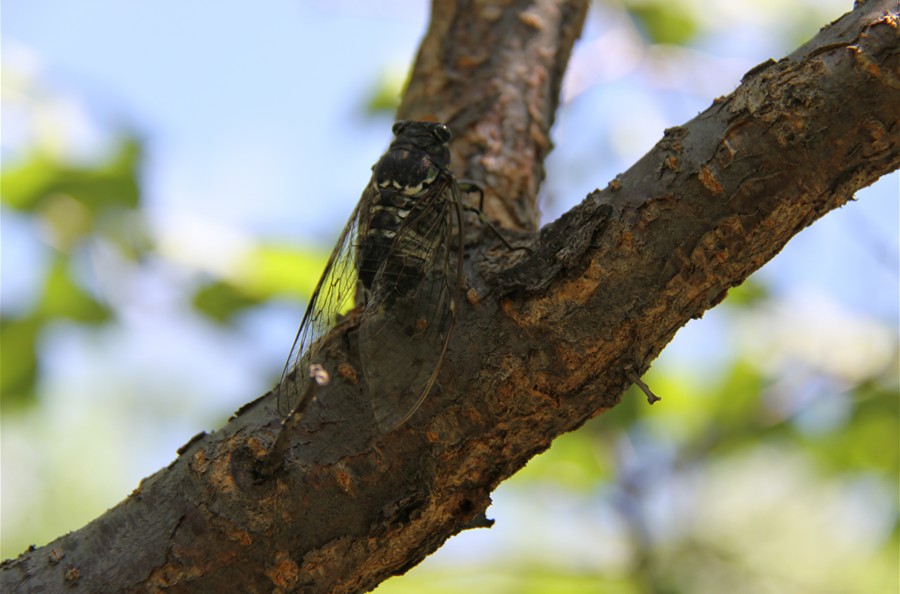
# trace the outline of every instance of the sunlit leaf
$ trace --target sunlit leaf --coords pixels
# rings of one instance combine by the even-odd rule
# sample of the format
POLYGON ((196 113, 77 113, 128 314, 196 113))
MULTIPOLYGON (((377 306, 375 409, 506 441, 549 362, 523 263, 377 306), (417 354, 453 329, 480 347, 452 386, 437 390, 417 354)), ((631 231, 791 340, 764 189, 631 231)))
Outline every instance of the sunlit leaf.
POLYGON ((393 115, 400 103, 400 99, 408 76, 406 71, 399 69, 391 69, 384 72, 379 78, 375 87, 369 91, 366 106, 367 113, 371 115, 382 113, 393 115))
POLYGON ((21 210, 32 210, 39 201, 48 194, 50 188, 54 187, 58 174, 57 163, 46 154, 38 153, 17 166, 5 169, 0 176, 0 185, 2 189, 0 200, 9 207, 21 210))
POLYGON ((252 251, 239 268, 236 284, 249 294, 259 298, 267 298, 279 295, 292 295, 308 299, 314 289, 324 269, 328 257, 327 253, 317 250, 300 250, 289 247, 269 245, 260 247, 252 251))
POLYGON ((631 0, 627 3, 627 9, 651 43, 660 44, 685 45, 697 35, 700 26, 685 3, 662 0, 631 0))
POLYGON ((302 251, 292 247, 270 246, 259 247, 249 252, 238 266, 236 271, 224 279, 217 280, 201 287, 194 296, 193 303, 199 312, 220 323, 228 322, 237 314, 248 308, 277 297, 290 296, 306 301, 311 295, 321 275, 327 261, 327 254, 317 251, 302 251))
POLYGON ((79 202, 95 216, 102 211, 113 208, 133 208, 139 205, 138 167, 141 157, 141 146, 135 138, 129 138, 121 141, 116 150, 107 161, 96 166, 76 166, 65 164, 45 153, 38 152, 19 164, 4 170, 0 178, 3 202, 12 208, 25 211, 34 211, 45 201, 58 194, 66 195, 79 202))
POLYGON ((705 377, 684 369, 668 369, 662 372, 652 369, 642 379, 661 400, 652 406, 648 405, 646 395, 635 386, 631 387, 621 403, 613 412, 625 405, 633 407, 634 413, 630 416, 625 428, 629 428, 642 416, 645 423, 653 427, 655 431, 678 443, 686 442, 707 431, 715 415, 715 394, 714 385, 718 380, 714 377, 705 377))
POLYGON ((231 284, 219 281, 210 284, 203 287, 194 295, 193 304, 197 311, 220 323, 228 323, 235 315, 248 308, 260 304, 260 299, 251 297, 231 284))

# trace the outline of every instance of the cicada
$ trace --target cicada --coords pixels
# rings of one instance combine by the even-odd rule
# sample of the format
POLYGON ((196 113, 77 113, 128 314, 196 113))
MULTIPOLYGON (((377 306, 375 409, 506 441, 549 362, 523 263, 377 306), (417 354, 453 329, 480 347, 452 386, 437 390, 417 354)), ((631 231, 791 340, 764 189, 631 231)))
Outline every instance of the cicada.
POLYGON ((322 339, 350 310, 359 310, 359 353, 363 376, 376 421, 383 431, 389 431, 405 423, 421 404, 435 383, 455 322, 463 272, 463 207, 460 186, 449 168, 451 131, 442 123, 399 121, 393 127, 394 138, 387 151, 374 166, 371 178, 329 258, 323 274, 310 299, 279 384, 278 397, 279 412, 295 418, 307 404, 309 367, 321 364, 322 339))

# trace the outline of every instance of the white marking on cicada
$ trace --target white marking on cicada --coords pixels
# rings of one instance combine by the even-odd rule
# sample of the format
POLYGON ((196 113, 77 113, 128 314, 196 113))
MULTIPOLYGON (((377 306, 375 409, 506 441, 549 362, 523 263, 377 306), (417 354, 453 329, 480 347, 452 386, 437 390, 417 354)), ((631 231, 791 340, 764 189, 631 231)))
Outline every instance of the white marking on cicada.
POLYGON ((420 183, 415 186, 408 186, 402 189, 402 194, 409 196, 414 196, 420 193, 423 187, 423 183, 420 183))
POLYGON ((379 235, 385 237, 389 239, 393 239, 396 235, 396 231, 384 229, 370 229, 369 232, 370 235, 379 235))
POLYGON ((436 179, 439 174, 439 169, 431 167, 428 171, 424 179, 414 186, 408 186, 403 189, 403 194, 409 196, 414 196, 419 195, 430 186, 431 183, 436 179))
POLYGON ((372 206, 370 211, 372 215, 377 214, 383 212, 388 212, 392 214, 401 219, 405 218, 409 215, 410 211, 409 209, 403 209, 392 206, 378 205, 372 206))

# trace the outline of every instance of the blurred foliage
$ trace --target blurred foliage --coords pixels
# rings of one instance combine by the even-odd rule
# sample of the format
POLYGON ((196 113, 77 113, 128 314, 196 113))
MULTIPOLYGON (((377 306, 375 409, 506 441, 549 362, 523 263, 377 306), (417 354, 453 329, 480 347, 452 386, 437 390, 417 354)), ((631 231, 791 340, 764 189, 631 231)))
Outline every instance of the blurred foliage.
POLYGON ((98 325, 109 321, 111 317, 110 310, 77 284, 73 278, 70 264, 62 257, 57 257, 47 269, 46 282, 43 292, 42 298, 39 302, 37 312, 42 320, 51 320, 55 318, 63 318, 87 324, 98 325))
POLYGON ((27 147, 18 147, 14 158, 5 158, 0 176, 0 205, 17 214, 22 225, 37 230, 43 257, 33 262, 38 275, 37 292, 23 308, 0 307, 0 364, 0 404, 8 410, 34 404, 41 360, 38 345, 47 328, 62 321, 95 328, 117 321, 118 310, 131 304, 127 298, 131 285, 152 274, 149 269, 160 262, 188 271, 187 280, 179 290, 188 295, 195 310, 217 324, 231 325, 240 313, 280 297, 309 298, 328 256, 317 248, 256 244, 242 251, 237 260, 212 274, 203 268, 173 260, 173 255, 161 249, 142 202, 141 177, 145 149, 143 140, 135 133, 120 133, 108 143, 108 149, 98 157, 74 159, 65 152, 65 126, 59 126, 52 111, 53 94, 25 72, 6 67, 3 79, 4 102, 11 97, 15 116, 27 121, 38 132, 27 147), (124 296, 124 302, 116 302, 116 292, 124 296))
MULTIPOLYGON (((140 193, 138 181, 138 169, 141 157, 141 144, 137 138, 130 136, 121 139, 110 157, 93 166, 73 166, 64 162, 58 157, 44 151, 37 151, 20 163, 4 170, 2 175, 3 203, 14 209, 31 212, 39 210, 42 205, 52 206, 62 196, 70 197, 76 205, 86 211, 76 219, 81 223, 87 223, 99 218, 106 212, 127 208, 136 208, 140 206, 140 193)), ((91 228, 82 226, 75 229, 88 233, 91 228)), ((71 209, 66 209, 63 214, 71 214, 71 209)), ((78 239, 83 233, 73 238, 78 239)))
POLYGON ((367 94, 367 99, 364 111, 369 115, 386 114, 393 116, 399 106, 402 95, 407 83, 409 75, 406 65, 402 67, 387 68, 381 75, 367 94))
POLYGON ((221 281, 214 281, 200 288, 194 295, 193 304, 197 310, 216 322, 226 323, 236 315, 250 307, 256 306, 260 302, 257 297, 249 295, 233 284, 221 281))
POLYGON ((34 398, 34 388, 37 377, 37 354, 36 345, 41 322, 34 314, 16 318, 0 316, 0 395, 0 407, 25 405, 34 398))
POLYGON ((0 309, 2 369, 0 400, 3 406, 26 404, 33 401, 38 365, 37 342, 43 329, 61 319, 99 326, 112 320, 112 312, 93 287, 88 287, 77 271, 92 245, 101 240, 131 249, 131 241, 119 228, 135 215, 140 204, 138 177, 141 149, 137 138, 127 137, 118 142, 110 156, 94 166, 72 166, 48 151, 37 150, 21 161, 4 169, 0 176, 0 199, 4 207, 20 212, 39 229, 50 253, 50 265, 43 268, 40 294, 26 311, 11 315, 0 309))
POLYGON ((664 0, 627 0, 624 4, 641 31, 650 43, 657 44, 685 45, 692 42, 701 30, 701 26, 688 2, 675 2, 664 0))
POLYGON ((430 571, 427 579, 405 578, 390 581, 374 590, 380 594, 418 594, 424 592, 431 594, 456 594, 460 592, 502 594, 597 594, 638 594, 645 592, 633 581, 624 576, 620 577, 594 574, 588 571, 573 571, 559 572, 535 564, 511 565, 499 564, 474 574, 437 569, 430 571))
MULTIPOLYGON (((39 363, 36 345, 46 327, 62 319, 90 326, 100 326, 115 319, 114 308, 91 280, 94 275, 86 274, 94 265, 92 254, 101 247, 114 250, 121 263, 131 262, 132 267, 139 269, 148 261, 161 256, 149 231, 141 201, 139 175, 143 150, 139 138, 127 135, 117 143, 109 156, 92 165, 75 166, 49 152, 37 151, 0 173, 3 206, 17 211, 42 232, 41 237, 50 256, 49 263, 41 269, 41 291, 26 311, 10 314, 0 308, 2 367, 0 399, 4 405, 33 403, 39 363)), ((197 311, 216 323, 229 324, 243 311, 282 296, 309 298, 328 256, 320 250, 271 245, 256 245, 245 252, 226 274, 207 279, 193 288, 192 304, 197 311)))
POLYGON ((218 278, 203 284, 195 294, 193 304, 197 311, 220 323, 234 322, 235 317, 247 309, 285 295, 305 299, 311 295, 327 262, 327 254, 316 249, 302 250, 286 246, 260 245, 248 251, 240 262, 233 267, 226 278, 218 278))
POLYGON ((740 308, 751 307, 760 303, 771 296, 769 290, 762 284, 757 282, 752 278, 746 280, 741 284, 728 290, 727 298, 720 304, 726 307, 735 307, 740 308))
MULTIPOLYGON (((38 148, 4 168, 0 176, 2 206, 17 212, 28 225, 39 230, 48 262, 40 263, 39 293, 23 311, 10 312, 0 307, 0 363, 0 402, 4 407, 34 404, 40 361, 37 344, 46 328, 63 320, 97 328, 116 320, 116 308, 96 281, 105 278, 119 289, 126 283, 128 267, 135 271, 143 269, 147 263, 165 257, 156 246, 141 202, 140 173, 144 146, 136 135, 125 135, 116 142, 109 154, 93 163, 74 165, 57 152, 38 148), (126 268, 112 272, 98 271, 96 254, 101 251, 114 251, 117 264, 126 268)), ((309 298, 328 256, 320 250, 271 245, 253 245, 226 273, 212 277, 193 269, 193 276, 206 279, 181 288, 186 293, 193 292, 192 303, 196 311, 215 323, 230 324, 244 311, 283 296, 309 298)))

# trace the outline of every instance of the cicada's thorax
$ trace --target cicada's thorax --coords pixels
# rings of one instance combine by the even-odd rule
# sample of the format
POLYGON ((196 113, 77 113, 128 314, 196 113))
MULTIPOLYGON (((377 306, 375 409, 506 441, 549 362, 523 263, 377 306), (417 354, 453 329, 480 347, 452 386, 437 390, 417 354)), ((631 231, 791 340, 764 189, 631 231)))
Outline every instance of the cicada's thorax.
POLYGON ((404 133, 402 128, 390 149, 375 165, 365 207, 363 232, 359 238, 357 259, 359 278, 367 295, 375 295, 388 301, 407 294, 420 284, 425 271, 429 268, 426 259, 435 257, 435 244, 445 239, 437 235, 443 230, 447 209, 445 202, 449 199, 449 184, 454 182, 446 167, 450 160, 447 145, 426 129, 416 128, 417 134, 404 133))

